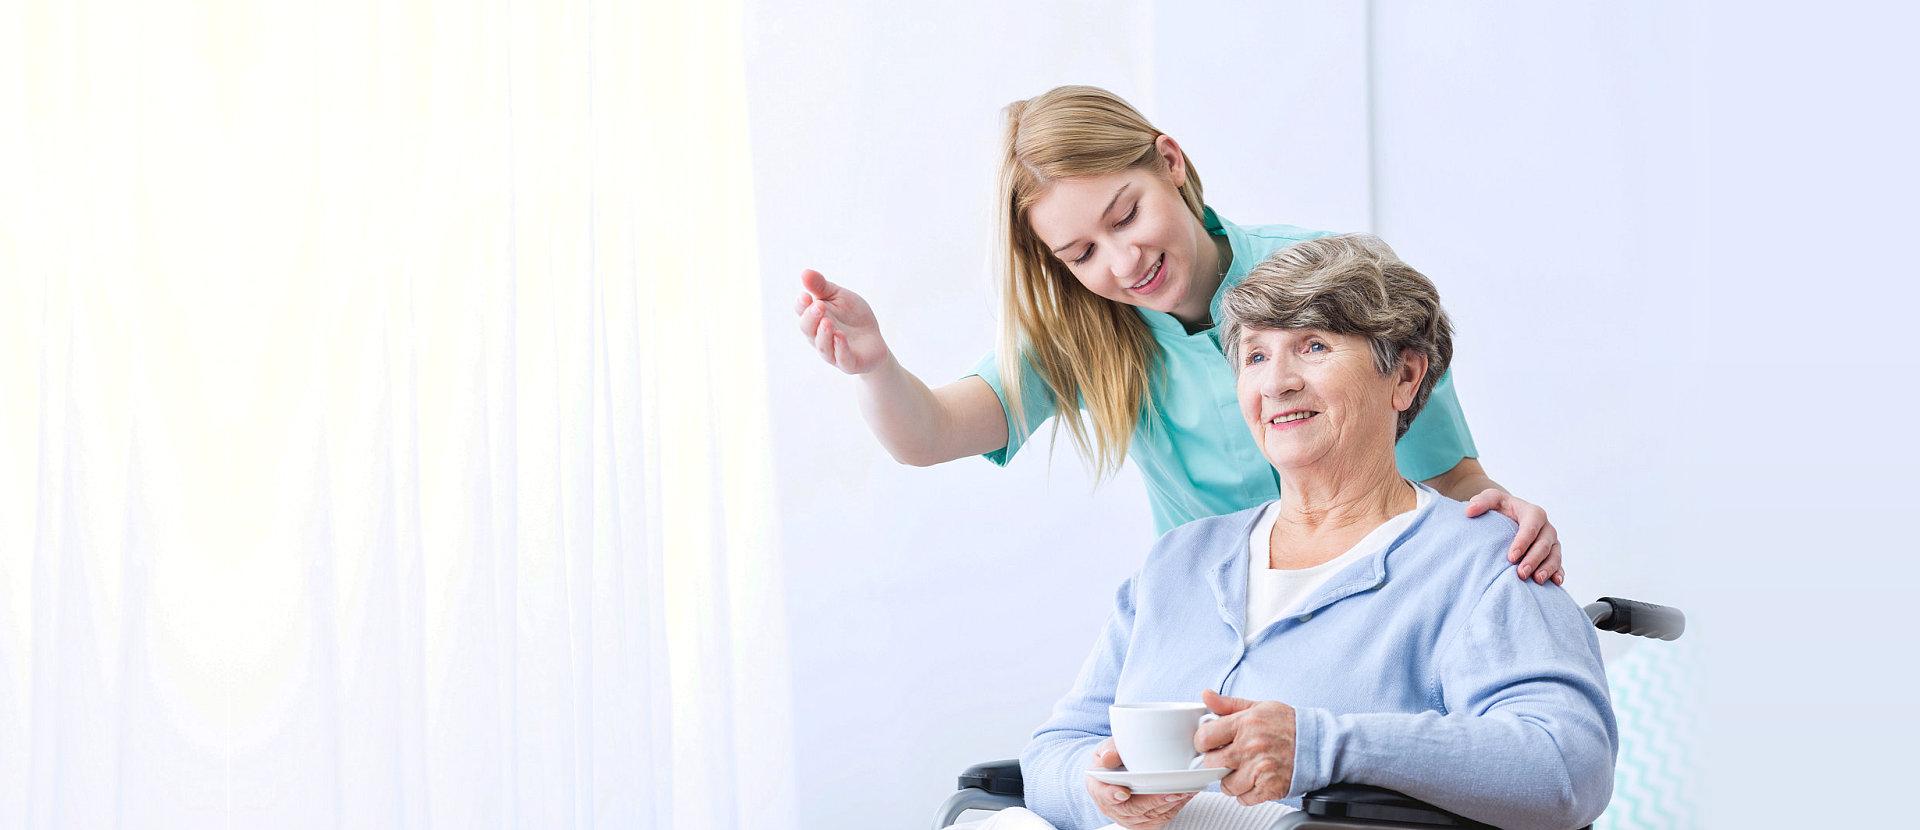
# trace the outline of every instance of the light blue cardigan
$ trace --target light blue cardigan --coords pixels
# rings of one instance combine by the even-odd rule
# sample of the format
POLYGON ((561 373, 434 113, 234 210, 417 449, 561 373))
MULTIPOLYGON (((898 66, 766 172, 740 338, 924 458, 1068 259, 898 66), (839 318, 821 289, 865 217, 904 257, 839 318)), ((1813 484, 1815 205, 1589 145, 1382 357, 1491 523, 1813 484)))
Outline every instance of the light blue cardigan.
POLYGON ((1297 807, 1302 794, 1336 782, 1372 784, 1403 792, 1475 819, 1506 828, 1583 826, 1601 814, 1610 796, 1617 737, 1595 632, 1582 611, 1561 588, 1518 579, 1505 556, 1516 525, 1495 513, 1468 520, 1462 504, 1435 493, 1431 503, 1387 549, 1342 569, 1299 608, 1244 645, 1249 534, 1264 506, 1184 524, 1160 538, 1140 572, 1120 587, 1114 611, 1077 681, 1021 755, 1027 806, 1063 830, 1110 824, 1095 808, 1083 782, 1093 748, 1111 732, 1107 708, 1112 702, 1197 701, 1204 687, 1235 697, 1284 702, 1296 708, 1297 746, 1288 803, 1297 807))

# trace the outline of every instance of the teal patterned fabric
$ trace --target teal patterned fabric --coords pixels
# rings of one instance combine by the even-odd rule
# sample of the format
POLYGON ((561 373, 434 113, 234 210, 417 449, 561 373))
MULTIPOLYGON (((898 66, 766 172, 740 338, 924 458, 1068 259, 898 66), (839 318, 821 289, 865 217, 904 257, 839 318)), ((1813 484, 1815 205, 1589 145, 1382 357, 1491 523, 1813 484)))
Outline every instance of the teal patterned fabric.
POLYGON ((1698 705, 1691 646, 1686 639, 1672 642, 1641 642, 1625 655, 1606 666, 1619 731, 1620 748, 1611 803, 1604 815, 1594 823, 1595 830, 1655 830, 1662 828, 1692 828, 1699 824, 1692 796, 1698 791, 1696 728, 1698 705))

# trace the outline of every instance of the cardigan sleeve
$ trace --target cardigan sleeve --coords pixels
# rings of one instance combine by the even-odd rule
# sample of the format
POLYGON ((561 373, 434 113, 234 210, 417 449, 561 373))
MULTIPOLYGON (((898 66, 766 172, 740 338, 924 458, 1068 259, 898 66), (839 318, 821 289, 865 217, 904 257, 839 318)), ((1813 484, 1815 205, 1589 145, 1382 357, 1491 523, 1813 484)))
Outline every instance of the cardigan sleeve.
POLYGON ((1092 751, 1111 734, 1108 707, 1114 702, 1119 676, 1131 640, 1135 618, 1134 592, 1139 576, 1127 580, 1117 592, 1115 608, 1070 691, 1057 702, 1049 719, 1038 729, 1020 756, 1027 808, 1062 830, 1101 827, 1111 823, 1095 806, 1085 787, 1085 771, 1093 766, 1092 751))
POLYGON ((1487 587, 1463 624, 1442 646, 1434 667, 1438 710, 1414 714, 1341 714, 1305 707, 1296 710, 1296 758, 1290 795, 1294 797, 1335 782, 1371 784, 1396 790, 1477 820, 1503 827, 1574 827, 1588 824, 1603 811, 1611 795, 1612 769, 1618 742, 1596 638, 1584 614, 1560 587, 1515 579, 1507 567, 1487 587))

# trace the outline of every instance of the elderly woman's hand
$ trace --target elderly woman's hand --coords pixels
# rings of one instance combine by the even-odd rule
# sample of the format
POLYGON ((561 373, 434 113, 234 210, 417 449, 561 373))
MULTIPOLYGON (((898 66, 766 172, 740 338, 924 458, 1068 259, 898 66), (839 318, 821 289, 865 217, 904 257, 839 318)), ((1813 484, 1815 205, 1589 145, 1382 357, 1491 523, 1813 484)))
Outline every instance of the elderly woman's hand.
MULTIPOLYGON (((1162 795, 1133 795, 1129 789, 1100 782, 1087 777, 1086 786, 1098 809, 1120 826, 1129 830, 1157 830, 1169 823, 1197 793, 1162 795)), ((1122 763, 1110 737, 1096 748, 1094 758, 1095 768, 1117 769, 1122 763)))
POLYGON ((1500 513, 1519 524, 1517 535, 1508 552, 1508 561, 1520 563, 1517 571, 1520 578, 1543 584, 1549 579, 1560 585, 1564 580, 1561 546, 1557 531, 1550 523, 1544 510, 1538 506, 1498 489, 1489 488, 1474 496, 1467 504, 1466 516, 1476 517, 1490 510, 1500 513))
POLYGON ((1295 711, 1290 705, 1273 701, 1253 701, 1219 695, 1209 690, 1203 690, 1202 701, 1220 718, 1200 726, 1195 735, 1195 747, 1205 752, 1205 768, 1225 767, 1235 770, 1220 782, 1222 792, 1249 806, 1286 797, 1291 784, 1295 751, 1295 711))

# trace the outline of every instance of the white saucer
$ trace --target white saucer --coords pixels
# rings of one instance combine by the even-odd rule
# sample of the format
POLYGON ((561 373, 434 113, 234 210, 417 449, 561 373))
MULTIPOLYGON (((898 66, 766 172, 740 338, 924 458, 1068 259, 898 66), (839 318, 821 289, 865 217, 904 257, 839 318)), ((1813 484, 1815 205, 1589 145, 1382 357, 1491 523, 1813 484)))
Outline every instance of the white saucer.
POLYGON ((1225 777, 1232 770, 1225 768, 1210 768, 1149 772, 1130 772, 1123 767, 1119 769, 1091 769, 1086 772, 1087 776, 1104 783, 1128 788, 1134 795, 1175 794, 1197 792, 1205 789, 1208 785, 1225 777))

